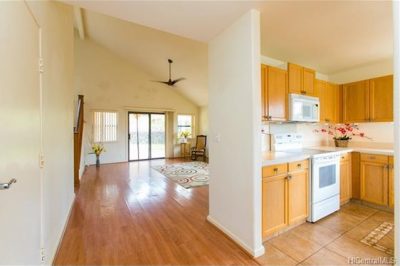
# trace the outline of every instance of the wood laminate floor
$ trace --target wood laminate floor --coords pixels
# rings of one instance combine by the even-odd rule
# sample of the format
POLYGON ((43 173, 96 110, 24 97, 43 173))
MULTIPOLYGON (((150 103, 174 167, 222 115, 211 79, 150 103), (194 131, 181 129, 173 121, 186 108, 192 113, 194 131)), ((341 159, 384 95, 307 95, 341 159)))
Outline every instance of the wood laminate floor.
POLYGON ((55 265, 156 265, 249 265, 258 264, 232 241, 205 220, 208 213, 208 186, 189 189, 181 187, 151 168, 151 166, 168 163, 181 162, 181 160, 158 160, 104 165, 99 168, 89 166, 84 175, 72 209, 70 218, 65 233, 54 262, 55 265))

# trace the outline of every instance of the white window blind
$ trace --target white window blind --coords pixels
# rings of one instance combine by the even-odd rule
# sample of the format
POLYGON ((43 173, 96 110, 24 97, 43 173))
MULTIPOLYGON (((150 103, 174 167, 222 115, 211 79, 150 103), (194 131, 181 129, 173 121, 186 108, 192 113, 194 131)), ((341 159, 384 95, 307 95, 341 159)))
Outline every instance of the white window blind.
POLYGON ((112 142, 117 140, 117 113, 115 112, 94 112, 94 121, 93 125, 94 129, 94 142, 112 142))

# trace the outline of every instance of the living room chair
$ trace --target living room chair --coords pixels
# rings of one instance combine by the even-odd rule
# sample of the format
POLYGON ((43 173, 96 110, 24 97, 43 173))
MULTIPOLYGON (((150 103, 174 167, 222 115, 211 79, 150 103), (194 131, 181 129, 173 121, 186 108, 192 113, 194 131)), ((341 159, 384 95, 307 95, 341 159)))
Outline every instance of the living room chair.
POLYGON ((203 161, 206 161, 206 150, 207 136, 205 135, 198 135, 196 138, 196 146, 191 148, 191 159, 193 160, 197 160, 198 157, 203 157, 203 161))

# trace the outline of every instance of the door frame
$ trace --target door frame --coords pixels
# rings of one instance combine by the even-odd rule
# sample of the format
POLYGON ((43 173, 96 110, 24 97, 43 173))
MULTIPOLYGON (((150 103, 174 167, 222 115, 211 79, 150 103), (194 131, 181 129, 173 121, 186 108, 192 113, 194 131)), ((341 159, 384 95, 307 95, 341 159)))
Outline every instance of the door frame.
MULTIPOLYGON (((164 115, 164 135, 165 143, 167 139, 166 136, 166 114, 163 112, 146 112, 140 111, 142 112, 132 111, 128 111, 128 123, 127 134, 128 154, 128 162, 143 161, 160 159, 164 159, 167 157, 165 156, 163 157, 151 158, 151 115, 154 114, 160 115, 164 115), (145 159, 135 159, 137 160, 130 159, 130 120, 129 118, 130 114, 143 114, 148 115, 149 119, 149 133, 148 137, 149 143, 149 158, 145 159)), ((166 142, 164 145, 165 153, 166 156, 166 142)))

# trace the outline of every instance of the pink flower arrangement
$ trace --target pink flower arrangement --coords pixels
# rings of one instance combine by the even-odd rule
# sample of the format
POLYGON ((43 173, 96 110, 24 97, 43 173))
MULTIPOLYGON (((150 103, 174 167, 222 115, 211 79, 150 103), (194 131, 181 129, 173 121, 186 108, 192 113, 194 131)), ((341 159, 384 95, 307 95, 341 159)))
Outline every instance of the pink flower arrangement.
POLYGON ((365 135, 365 133, 360 131, 358 125, 356 124, 329 124, 327 128, 323 128, 319 130, 315 130, 315 132, 320 133, 327 134, 334 137, 332 138, 335 140, 350 140, 355 136, 356 136, 369 139, 371 139, 365 135))

